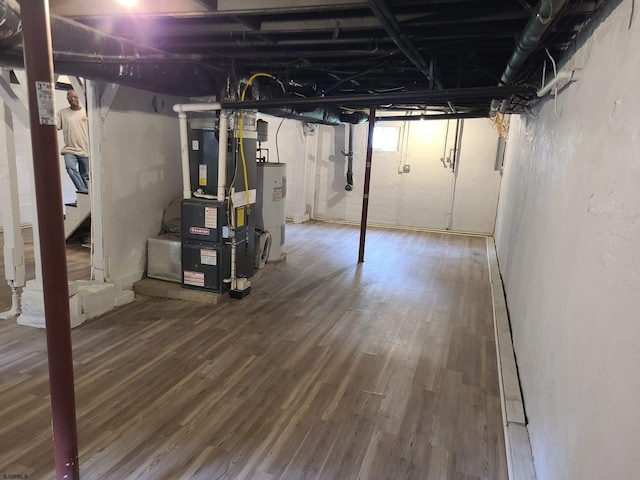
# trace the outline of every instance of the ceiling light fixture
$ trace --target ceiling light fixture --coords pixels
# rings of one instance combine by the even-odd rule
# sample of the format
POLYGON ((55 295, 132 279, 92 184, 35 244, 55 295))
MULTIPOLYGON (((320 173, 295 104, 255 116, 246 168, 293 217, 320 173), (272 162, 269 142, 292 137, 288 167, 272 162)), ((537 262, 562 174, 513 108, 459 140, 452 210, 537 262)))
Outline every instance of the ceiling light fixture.
POLYGON ((137 0, 118 0, 119 3, 128 8, 131 8, 135 6, 137 2, 137 0))

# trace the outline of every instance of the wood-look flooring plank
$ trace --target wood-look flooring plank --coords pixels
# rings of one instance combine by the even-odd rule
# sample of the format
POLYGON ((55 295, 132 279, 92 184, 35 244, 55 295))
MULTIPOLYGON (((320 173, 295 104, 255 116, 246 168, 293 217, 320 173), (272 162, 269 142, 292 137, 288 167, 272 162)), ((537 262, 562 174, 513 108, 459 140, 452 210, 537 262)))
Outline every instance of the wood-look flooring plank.
MULTIPOLYGON (((314 223, 287 226, 287 261, 266 266, 252 280, 252 294, 242 300, 209 305, 143 297, 72 330, 81 475, 83 479, 191 480, 195 479, 296 480, 356 479, 367 480, 507 480, 485 240, 477 237, 385 229, 369 229, 364 264, 356 264, 359 230, 348 225, 314 223)), ((44 332, 1 321, 0 332, 0 403, 6 406, 0 412, 0 472, 28 475, 31 480, 54 478, 45 337, 44 332)), ((68 248, 69 276, 88 276, 88 249, 68 248)), ((9 288, 0 288, 0 305, 10 306, 9 288)))

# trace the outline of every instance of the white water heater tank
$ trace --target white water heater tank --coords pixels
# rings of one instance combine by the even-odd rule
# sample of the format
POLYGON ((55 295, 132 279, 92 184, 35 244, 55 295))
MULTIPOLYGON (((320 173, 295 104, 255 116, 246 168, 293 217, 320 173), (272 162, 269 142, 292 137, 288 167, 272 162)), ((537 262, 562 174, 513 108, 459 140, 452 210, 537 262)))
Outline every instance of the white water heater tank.
POLYGON ((284 259, 285 228, 286 178, 286 163, 272 163, 258 162, 257 167, 257 202, 260 207, 256 226, 271 233, 271 245, 267 262, 276 262, 284 259))

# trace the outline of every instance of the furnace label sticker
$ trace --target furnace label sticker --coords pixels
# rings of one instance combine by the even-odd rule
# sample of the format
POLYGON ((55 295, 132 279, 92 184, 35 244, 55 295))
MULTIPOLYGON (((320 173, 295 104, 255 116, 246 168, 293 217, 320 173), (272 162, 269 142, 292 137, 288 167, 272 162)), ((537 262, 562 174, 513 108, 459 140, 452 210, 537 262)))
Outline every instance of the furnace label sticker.
POLYGON ((205 280, 203 272, 199 272, 189 271, 185 270, 183 273, 184 277, 184 283, 188 285, 203 287, 205 286, 205 280))
POLYGON ((205 227, 215 229, 217 228, 218 213, 218 209, 213 207, 205 207, 205 227))
POLYGON ((201 252, 201 256, 200 263, 203 265, 210 265, 214 266, 217 265, 217 252, 216 250, 208 249, 202 249, 201 252))
POLYGON ((193 226, 189 228, 189 232, 192 234, 197 235, 202 235, 206 236, 210 235, 211 232, 209 228, 197 227, 193 227, 193 226))
POLYGON ((283 188, 280 184, 279 186, 274 186, 273 188, 272 197, 272 201, 278 201, 283 199, 283 188))
POLYGON ((244 207, 237 208, 237 223, 236 225, 239 229, 239 227, 243 227, 245 224, 245 207, 243 206, 244 207))
POLYGON ((205 164, 200 164, 199 167, 199 185, 202 186, 206 186, 207 184, 207 165, 205 164))
POLYGON ((54 90, 52 84, 48 82, 35 82, 37 103, 38 110, 39 122, 42 125, 57 125, 57 118, 55 108, 54 96, 53 94, 54 90))
MULTIPOLYGON (((246 193, 244 190, 239 192, 235 192, 232 196, 232 202, 234 206, 238 207, 242 206, 247 205, 246 193)), ((249 204, 256 203, 256 196, 257 194, 256 189, 249 189, 249 204)), ((265 191, 269 191, 266 188, 265 191)))

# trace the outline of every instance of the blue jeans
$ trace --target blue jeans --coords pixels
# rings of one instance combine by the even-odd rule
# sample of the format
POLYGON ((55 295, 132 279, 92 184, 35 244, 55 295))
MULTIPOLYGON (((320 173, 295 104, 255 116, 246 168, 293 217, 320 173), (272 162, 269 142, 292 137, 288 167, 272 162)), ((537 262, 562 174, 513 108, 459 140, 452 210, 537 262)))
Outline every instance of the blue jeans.
POLYGON ((88 193, 89 177, 89 161, 88 157, 78 155, 70 153, 64 153, 65 167, 77 191, 83 193, 88 193))

